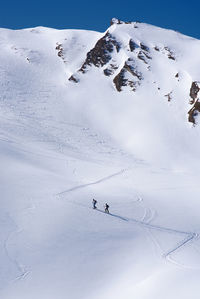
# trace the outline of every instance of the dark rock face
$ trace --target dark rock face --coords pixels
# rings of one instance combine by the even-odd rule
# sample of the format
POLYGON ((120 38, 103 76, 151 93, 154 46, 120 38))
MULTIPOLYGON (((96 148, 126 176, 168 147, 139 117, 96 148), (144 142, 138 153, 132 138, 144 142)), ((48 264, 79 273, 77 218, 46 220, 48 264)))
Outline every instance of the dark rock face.
POLYGON ((175 75, 175 79, 176 78, 179 83, 180 81, 180 74, 178 73, 175 75))
MULTIPOLYGON (((99 39, 93 49, 88 52, 86 59, 82 66, 78 72, 86 73, 88 71, 88 67, 94 66, 97 67, 102 67, 106 65, 106 68, 102 70, 104 75, 109 77, 113 75, 119 67, 112 55, 114 51, 116 55, 121 50, 121 45, 116 39, 113 35, 108 32, 100 39, 99 39)), ((148 60, 152 59, 149 47, 142 43, 137 44, 133 39, 129 39, 129 47, 131 52, 136 51, 135 55, 137 55, 136 61, 132 58, 128 58, 121 69, 114 78, 113 81, 117 91, 121 91, 123 86, 129 86, 134 92, 140 84, 140 82, 143 78, 142 74, 138 71, 137 64, 137 58, 141 60, 148 65, 147 69, 150 70, 150 66, 148 64, 148 60)), ((74 74, 68 79, 76 83, 79 81, 74 74)), ((119 20, 115 21, 115 23, 119 24, 119 20)))
POLYGON ((137 58, 138 56, 138 59, 142 60, 145 64, 149 64, 148 63, 146 59, 146 56, 143 51, 141 51, 139 52, 137 58))
POLYGON ((200 83, 196 81, 193 81, 190 90, 190 96, 192 100, 191 99, 190 104, 193 104, 193 107, 189 110, 188 115, 189 113, 188 121, 193 123, 193 124, 197 123, 195 121, 195 117, 197 116, 200 111, 200 100, 198 98, 198 93, 200 90, 200 86, 199 88, 200 83))
POLYGON ((191 104, 192 104, 194 103, 196 98, 197 98, 198 93, 200 89, 198 84, 199 83, 195 81, 193 82, 192 83, 190 90, 190 96, 192 99, 191 104))
POLYGON ((109 65, 104 71, 104 75, 109 76, 113 75, 114 73, 118 68, 119 67, 115 64, 112 63, 110 64, 109 65))
POLYGON ((170 49, 167 47, 164 48, 168 54, 168 58, 172 60, 175 60, 175 58, 174 54, 171 49, 170 49))
POLYGON ((124 67, 120 72, 113 80, 114 83, 116 87, 117 91, 120 91, 118 92, 122 91, 122 86, 126 86, 127 84, 127 79, 124 78, 125 71, 124 67))
MULTIPOLYGON (((87 54, 84 62, 82 65, 68 80, 76 83, 82 78, 80 73, 84 74, 89 71, 91 67, 100 68, 100 73, 111 78, 117 91, 122 91, 123 87, 126 87, 135 92, 141 84, 146 72, 151 72, 153 62, 157 55, 164 55, 167 59, 175 60, 175 56, 172 50, 168 47, 164 45, 156 45, 152 46, 151 44, 147 46, 146 42, 140 41, 133 37, 128 39, 125 44, 115 35, 115 29, 113 33, 107 31, 105 35, 97 41, 95 45, 87 54), (157 54, 153 53, 153 51, 157 51, 157 54)), ((131 24, 130 28, 134 30, 136 22, 124 22, 118 19, 112 19, 111 25, 131 24)), ((63 49, 61 44, 57 44, 58 55, 63 58, 63 49)), ((170 102, 173 94, 169 91, 169 93, 165 95, 170 102)), ((179 81, 179 74, 174 74, 175 78, 179 81)), ((159 85, 159 77, 158 79, 158 87, 159 85)), ((157 90, 161 90, 159 86, 157 90)))
POLYGON ((168 102, 170 102, 172 99, 172 91, 168 93, 169 94, 163 95, 168 98, 168 102))
MULTIPOLYGON (((98 40, 93 49, 92 49, 87 53, 86 60, 78 71, 79 72, 86 73, 88 69, 88 67, 92 66, 92 65, 96 67, 102 67, 110 62, 111 62, 107 67, 107 68, 103 70, 105 76, 112 76, 118 67, 112 58, 112 52, 116 51, 117 53, 120 51, 121 45, 108 31, 102 38, 98 40)), ((76 83, 79 81, 74 74, 67 80, 73 81, 76 83)), ((59 46, 58 50, 60 51, 61 49, 59 46)))
POLYGON ((147 52, 149 52, 149 48, 145 45, 142 43, 140 43, 140 45, 141 49, 147 52))
POLYGON ((158 53, 160 50, 156 45, 154 48, 158 53))
POLYGON ((81 72, 84 73, 86 72, 87 67, 93 65, 97 67, 101 67, 108 63, 111 59, 111 54, 115 49, 118 53, 121 47, 120 43, 118 43, 116 39, 108 32, 99 40, 98 41, 93 49, 87 53, 87 55, 86 59, 84 63, 80 69, 81 72))
POLYGON ((144 52, 143 50, 143 52, 147 59, 152 59, 152 58, 148 52, 144 52))
POLYGON ((104 74, 107 76, 111 76, 113 73, 114 72, 110 69, 108 68, 104 70, 104 74))
POLYGON ((153 58, 150 56, 150 51, 149 47, 148 47, 142 43, 140 43, 140 47, 141 49, 138 54, 138 59, 142 60, 145 64, 148 64, 148 60, 153 58))
POLYGON ((188 121, 193 123, 194 124, 196 123, 195 118, 198 114, 199 112, 200 114, 200 103, 198 99, 193 106, 189 111, 188 114, 189 114, 188 121))
POLYGON ((160 52, 164 54, 167 54, 168 58, 168 59, 175 60, 176 60, 174 52, 168 47, 166 45, 163 49, 163 47, 155 46, 154 49, 155 51, 160 52))
POLYGON ((124 68, 128 71, 134 76, 138 78, 140 80, 144 79, 143 78, 141 73, 139 72, 138 71, 136 67, 135 68, 135 64, 134 60, 129 58, 128 61, 125 62, 124 68))
POLYGON ((62 44, 57 43, 57 45, 55 49, 58 51, 58 56, 62 58, 63 56, 63 49, 62 44))
POLYGON ((113 80, 114 83, 117 90, 118 91, 120 92, 121 91, 123 86, 127 86, 131 87, 131 88, 134 92, 139 84, 140 86, 140 82, 143 78, 141 73, 137 71, 137 67, 136 69, 134 60, 129 58, 125 63, 123 67, 116 77, 113 80), (131 75, 132 79, 128 78, 127 74, 131 75), (135 80, 134 78, 135 76, 135 80))
POLYGON ((139 44, 138 46, 131 38, 129 42, 130 51, 132 52, 136 49, 139 48, 139 44))
POLYGON ((64 63, 68 62, 65 60, 64 54, 64 52, 63 45, 61 43, 56 43, 56 48, 54 48, 58 51, 57 54, 63 61, 64 63))
POLYGON ((80 81, 73 75, 67 80, 72 81, 76 83, 78 83, 80 81))

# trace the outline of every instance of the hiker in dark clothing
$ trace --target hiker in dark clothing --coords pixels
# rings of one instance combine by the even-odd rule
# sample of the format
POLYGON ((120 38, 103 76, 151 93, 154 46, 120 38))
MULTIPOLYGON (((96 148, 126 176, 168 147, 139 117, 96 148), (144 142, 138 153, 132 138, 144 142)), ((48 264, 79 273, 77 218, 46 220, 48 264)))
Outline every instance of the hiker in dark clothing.
POLYGON ((109 206, 106 202, 105 207, 105 213, 109 213, 109 206))
POLYGON ((97 200, 93 199, 93 209, 96 209, 97 207, 96 208, 97 200))

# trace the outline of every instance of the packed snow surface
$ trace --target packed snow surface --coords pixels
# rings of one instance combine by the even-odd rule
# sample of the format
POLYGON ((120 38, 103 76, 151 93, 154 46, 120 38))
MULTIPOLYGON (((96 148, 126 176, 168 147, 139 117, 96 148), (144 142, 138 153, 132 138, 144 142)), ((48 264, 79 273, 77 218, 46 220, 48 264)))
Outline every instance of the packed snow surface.
POLYGON ((85 60, 87 54, 105 34, 96 32, 76 30, 57 30, 41 27, 16 31, 0 29, 0 186, 1 190, 0 229, 0 298, 5 299, 152 299, 189 299, 199 299, 200 255, 200 209, 199 190, 200 168, 199 162, 200 142, 200 129, 197 115, 195 125, 188 122, 188 112, 191 107, 189 94, 192 81, 200 81, 200 41, 185 36, 178 33, 144 24, 133 23, 129 24, 113 24, 108 30, 120 44, 121 50, 111 53, 113 61, 120 70, 128 58, 132 59, 135 54, 128 50, 129 40, 133 39, 138 46, 143 42, 150 50, 151 58, 146 62, 138 60, 137 65, 144 77, 135 92, 125 87, 121 92, 116 91, 113 81, 114 76, 106 77, 102 71, 106 67, 89 66, 85 75, 79 71, 85 60), (68 80, 70 76, 78 73, 79 82, 75 83, 68 80), (105 202, 110 205, 110 215, 104 213, 105 202), (92 210, 92 198, 97 200, 97 210, 92 210), (166 94, 170 94, 171 100, 167 100, 166 94))

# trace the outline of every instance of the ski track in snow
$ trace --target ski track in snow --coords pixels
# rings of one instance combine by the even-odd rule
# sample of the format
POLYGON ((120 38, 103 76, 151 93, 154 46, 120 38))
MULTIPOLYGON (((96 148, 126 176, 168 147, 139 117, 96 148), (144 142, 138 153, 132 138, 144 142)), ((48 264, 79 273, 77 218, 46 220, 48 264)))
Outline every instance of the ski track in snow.
POLYGON ((17 258, 12 257, 11 253, 9 251, 9 243, 10 241, 16 233, 20 233, 21 231, 22 230, 18 230, 16 231, 12 231, 8 236, 4 243, 4 247, 6 254, 6 255, 11 262, 15 265, 20 274, 11 281, 14 282, 25 278, 25 277, 31 272, 27 270, 25 266, 20 263, 17 259, 17 258))
MULTIPOLYGON (((174 264, 183 266, 183 265, 174 261, 170 256, 177 251, 187 244, 191 242, 195 239, 198 238, 198 234, 197 233, 189 232, 182 231, 170 228, 160 226, 156 225, 153 225, 148 222, 146 222, 139 220, 131 218, 123 217, 119 215, 110 213, 109 215, 125 221, 132 222, 136 223, 136 224, 144 227, 148 229, 148 230, 151 229, 163 232, 185 235, 186 237, 181 241, 176 244, 173 248, 166 252, 162 255, 165 259, 173 263, 174 264)), ((100 210, 97 209, 97 211, 104 213, 104 211, 100 210)))
POLYGON ((66 190, 62 192, 56 194, 57 196, 61 195, 65 193, 67 193, 78 190, 79 189, 85 188, 89 186, 98 184, 106 181, 116 176, 118 176, 129 170, 130 169, 122 169, 122 170, 118 172, 103 178, 94 182, 89 183, 80 185, 66 190))
MULTIPOLYGON (((18 234, 22 232, 23 231, 19 229, 15 222, 14 223, 16 227, 16 228, 9 233, 6 239, 3 244, 6 255, 10 262, 14 264, 19 273, 19 275, 10 281, 12 282, 16 282, 23 279, 28 275, 29 275, 30 271, 28 271, 26 267, 22 264, 19 261, 15 256, 14 258, 10 252, 9 247, 10 240, 14 237, 14 235, 18 234)), ((8 215, 11 220, 13 221, 12 217, 9 215, 8 215)))
MULTIPOLYGON (((134 222, 136 224, 145 228, 146 230, 147 228, 150 234, 150 230, 155 230, 168 233, 185 235, 186 237, 175 245, 173 248, 169 250, 162 254, 163 259, 164 258, 171 263, 175 264, 175 265, 187 268, 189 268, 189 267, 184 265, 179 262, 177 262, 170 256, 174 253, 185 246, 185 245, 190 243, 199 237, 198 233, 188 232, 182 231, 174 229, 151 224, 148 222, 131 218, 124 217, 119 215, 110 213, 111 214, 106 214, 124 221, 130 222, 134 222)), ((161 249, 160 245, 159 244, 151 234, 151 238, 154 243, 161 249)), ((99 212, 105 213, 103 210, 95 209, 99 212)))
MULTIPOLYGON (((145 210, 142 220, 136 220, 138 219, 124 217, 116 214, 111 214, 113 213, 106 214, 110 216, 115 217, 123 221, 133 222, 138 225, 143 227, 148 230, 150 234, 150 230, 155 230, 169 233, 182 235, 186 236, 183 240, 179 241, 174 247, 162 254, 162 257, 167 261, 178 266, 185 267, 187 266, 175 261, 171 256, 186 245, 193 242, 194 240, 199 238, 199 234, 192 232, 187 232, 170 228, 157 225, 150 224, 150 222, 154 219, 156 212, 150 208, 146 208, 143 204, 143 207, 145 210)), ((94 182, 89 183, 73 187, 57 194, 58 196, 75 191, 79 189, 85 188, 91 185, 99 184, 113 178, 114 177, 123 174, 124 172, 130 170, 128 169, 122 169, 122 170, 118 172, 98 180, 94 182)), ((157 241, 155 241, 155 239, 151 234, 151 238, 154 243, 161 248, 157 241)), ((139 202, 143 202, 143 199, 141 197, 137 197, 139 202)), ((97 211, 105 214, 103 210, 96 209, 97 211)))
POLYGON ((156 215, 156 211, 153 209, 149 207, 146 207, 143 202, 143 198, 142 197, 138 197, 138 200, 142 206, 144 210, 144 214, 141 220, 142 221, 148 223, 149 223, 154 219, 156 215))

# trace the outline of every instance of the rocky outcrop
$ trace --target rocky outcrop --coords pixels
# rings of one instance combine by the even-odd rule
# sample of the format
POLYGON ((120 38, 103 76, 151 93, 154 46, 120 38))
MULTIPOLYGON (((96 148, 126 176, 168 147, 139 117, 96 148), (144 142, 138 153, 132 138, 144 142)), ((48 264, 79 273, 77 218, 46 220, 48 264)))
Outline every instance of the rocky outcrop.
POLYGON ((108 67, 105 69, 104 70, 104 75, 109 76, 113 75, 116 70, 118 69, 118 65, 115 63, 110 63, 108 67))
MULTIPOLYGON (((119 67, 119 63, 116 62, 115 55, 120 52, 121 46, 120 42, 108 31, 102 38, 98 40, 93 49, 88 52, 85 61, 81 67, 77 72, 85 74, 89 69, 89 67, 94 66, 102 69, 103 74, 108 77, 115 74, 119 67), (102 67, 107 66, 104 68, 102 67)), ((129 51, 134 52, 135 58, 128 58, 121 69, 114 78, 113 81, 117 91, 121 91, 123 86, 127 86, 131 88, 134 92, 140 84, 140 82, 143 78, 142 73, 138 70, 139 62, 137 59, 141 60, 147 65, 147 69, 150 70, 150 66, 147 62, 152 59, 149 47, 142 42, 136 43, 133 39, 129 39, 129 51)), ((79 81, 74 73, 68 80, 72 81, 76 83, 79 81)), ((58 49, 60 50, 60 46, 58 49)))
POLYGON ((199 99, 198 99, 193 106, 189 111, 188 114, 189 114, 188 121, 194 123, 192 124, 196 124, 196 122, 195 118, 200 112, 200 103, 199 99))
POLYGON ((169 103, 172 99, 172 91, 167 94, 163 96, 167 97, 169 103))
POLYGON ((141 60, 146 64, 148 64, 148 61, 145 59, 147 58, 143 51, 141 51, 139 52, 137 57, 139 57, 137 58, 141 60))
POLYGON ((62 44, 57 43, 57 45, 55 49, 58 51, 58 56, 62 58, 63 58, 63 48, 62 44))
POLYGON ((148 64, 148 60, 152 59, 151 54, 150 56, 150 51, 149 47, 145 45, 142 43, 140 43, 140 49, 141 49, 138 54, 138 59, 142 60, 145 64, 148 64))
POLYGON ((122 69, 121 70, 113 80, 114 83, 116 88, 118 92, 122 91, 122 87, 124 86, 128 86, 130 87, 132 91, 136 91, 137 86, 140 85, 140 81, 142 80, 142 74, 139 72, 138 71, 135 65, 135 61, 134 60, 129 58, 125 63, 122 69))
POLYGON ((117 91, 120 91, 118 92, 122 91, 122 86, 127 86, 127 79, 125 79, 125 69, 123 68, 120 72, 113 80, 114 83, 116 87, 117 91))
POLYGON ((113 24, 119 24, 117 25, 122 24, 131 24, 135 25, 135 23, 139 23, 139 22, 125 21, 127 22, 123 21, 122 21, 116 18, 112 18, 110 22, 111 27, 113 24))
POLYGON ((163 47, 155 46, 154 49, 155 51, 160 52, 163 54, 167 55, 168 59, 175 60, 176 60, 174 52, 168 47, 167 46, 163 47))
POLYGON ((193 107, 189 110, 188 115, 189 113, 188 121, 194 123, 192 124, 196 124, 195 117, 199 114, 200 110, 200 101, 198 97, 198 94, 200 90, 200 82, 196 81, 193 81, 190 90, 190 96, 192 100, 190 100, 190 104, 193 104, 193 107))
POLYGON ((130 51, 132 52, 136 49, 140 47, 139 46, 136 42, 133 41, 135 40, 130 39, 129 44, 130 51))
POLYGON ((155 46, 154 49, 155 50, 158 52, 160 51, 159 47, 157 46, 155 46))
MULTIPOLYGON (((81 79, 81 75, 89 71, 92 67, 99 68, 100 73, 105 76, 111 78, 117 91, 122 91, 124 86, 135 92, 142 82, 141 82, 149 71, 148 77, 152 78, 150 73, 153 67, 154 61, 156 58, 154 51, 158 52, 157 55, 162 55, 171 60, 175 60, 175 55, 172 49, 166 45, 158 44, 153 45, 145 41, 140 40, 140 36, 124 37, 118 40, 118 35, 115 35, 115 30, 117 30, 118 25, 131 24, 128 29, 134 29, 137 22, 124 22, 115 18, 111 20, 111 25, 116 25, 96 42, 95 46, 88 52, 82 65, 68 80, 77 84, 81 79)), ((62 44, 57 44, 58 56, 63 57, 63 51, 62 44)), ((172 98, 172 93, 169 90, 169 93, 165 94, 169 102, 172 98)), ((179 74, 173 74, 178 82, 179 80, 179 74)), ((159 77, 156 84, 158 90, 160 90, 159 83, 159 77)))
POLYGON ((60 43, 56 43, 56 48, 55 48, 57 51, 57 55, 62 59, 65 64, 66 62, 64 55, 64 49, 62 44, 60 43))
POLYGON ((192 84, 190 90, 190 97, 193 99, 189 102, 192 104, 194 103, 198 95, 198 93, 200 89, 200 83, 196 81, 192 82, 192 84))
POLYGON ((142 75, 137 69, 135 65, 135 61, 133 59, 129 58, 125 63, 124 68, 130 73, 134 76, 138 78, 138 80, 142 80, 142 75))
POLYGON ((140 45, 141 49, 145 51, 145 52, 149 52, 150 51, 149 47, 148 47, 142 43, 140 43, 140 45))
POLYGON ((167 53, 169 59, 174 60, 175 60, 175 56, 172 50, 167 47, 164 47, 164 48, 167 53))
POLYGON ((67 80, 72 81, 76 83, 78 83, 80 81, 73 75, 67 80))
POLYGON ((93 49, 87 53, 87 56, 85 61, 79 71, 83 73, 85 73, 87 69, 87 67, 93 65, 97 67, 101 67, 108 63, 112 58, 111 54, 115 49, 118 53, 121 47, 120 43, 108 32, 99 40, 98 41, 93 49))

